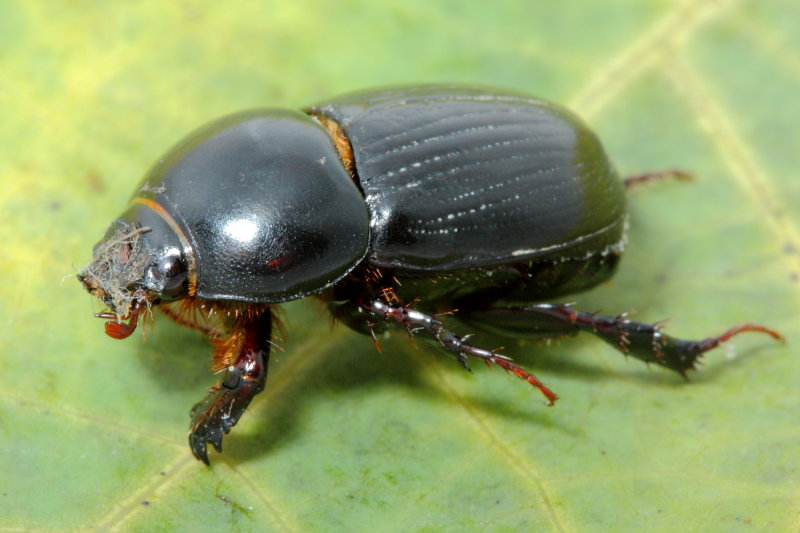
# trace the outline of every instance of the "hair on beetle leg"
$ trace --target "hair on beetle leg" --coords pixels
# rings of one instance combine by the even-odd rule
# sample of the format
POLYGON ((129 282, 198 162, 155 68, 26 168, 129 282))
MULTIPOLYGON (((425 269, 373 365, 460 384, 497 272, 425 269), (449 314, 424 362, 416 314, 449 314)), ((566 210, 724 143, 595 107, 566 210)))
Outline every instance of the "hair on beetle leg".
POLYGON ((245 331, 243 327, 239 326, 235 326, 225 335, 209 339, 214 349, 211 367, 212 372, 219 373, 224 371, 231 367, 240 352, 244 342, 245 331))
POLYGON ((203 301, 188 297, 178 301, 160 305, 159 310, 166 316, 178 324, 193 330, 199 331, 210 338, 218 336, 222 334, 211 313, 204 313, 203 310, 212 310, 206 307, 203 301))

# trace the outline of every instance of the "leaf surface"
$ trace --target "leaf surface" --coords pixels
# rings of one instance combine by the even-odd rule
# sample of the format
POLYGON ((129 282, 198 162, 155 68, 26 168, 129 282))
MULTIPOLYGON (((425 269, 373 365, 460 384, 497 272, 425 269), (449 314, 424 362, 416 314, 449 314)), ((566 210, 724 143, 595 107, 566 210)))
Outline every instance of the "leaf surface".
POLYGON ((640 0, 476 3, 416 0, 369 2, 102 2, 39 3, 10 0, 0 5, 0 102, 5 114, 0 132, 0 273, 0 366, 7 382, 0 394, 0 529, 14 531, 519 531, 786 531, 800 526, 797 339, 800 286, 800 154, 797 143, 800 114, 800 8, 794 0, 764 2, 640 0), (637 320, 672 318, 670 332, 693 339, 715 334, 736 323, 760 321, 787 335, 785 346, 755 335, 737 337, 733 349, 712 351, 688 383, 669 372, 627 360, 596 339, 580 337, 544 345, 483 338, 484 345, 506 344, 506 349, 562 397, 553 409, 519 380, 480 367, 470 376, 444 356, 411 345, 402 333, 385 340, 378 355, 369 339, 337 326, 306 301, 284 305, 289 337, 275 354, 267 388, 206 468, 191 457, 186 441, 189 409, 215 380, 207 370, 210 349, 202 338, 161 318, 147 334, 121 342, 106 337, 93 313, 101 310, 69 275, 90 259, 92 246, 122 207, 141 175, 169 145, 204 121, 250 106, 300 107, 356 88, 442 81, 500 85, 573 106, 598 132, 623 175, 675 167, 692 171, 695 182, 654 184, 631 195, 629 248, 614 282, 573 298, 584 311, 635 312, 637 320))

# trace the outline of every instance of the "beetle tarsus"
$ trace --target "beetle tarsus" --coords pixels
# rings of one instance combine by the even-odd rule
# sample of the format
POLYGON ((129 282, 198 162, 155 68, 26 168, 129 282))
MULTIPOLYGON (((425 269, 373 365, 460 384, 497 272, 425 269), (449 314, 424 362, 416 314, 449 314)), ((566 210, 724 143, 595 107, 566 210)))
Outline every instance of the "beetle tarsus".
POLYGON ((700 340, 690 340, 673 337, 662 332, 664 326, 660 323, 650 324, 632 321, 623 316, 611 318, 583 313, 577 313, 576 326, 583 331, 590 331, 625 354, 629 354, 641 360, 654 363, 677 372, 685 377, 687 371, 694 370, 697 360, 706 352, 727 341, 736 334, 748 331, 765 333, 780 341, 783 337, 773 330, 758 325, 748 324, 731 328, 721 335, 700 340))
POLYGON ((532 374, 506 356, 499 354, 492 350, 486 350, 464 342, 468 336, 459 337, 444 327, 443 323, 431 315, 412 309, 408 305, 390 304, 380 298, 362 302, 361 307, 375 319, 379 318, 403 328, 407 331, 412 331, 425 336, 435 341, 458 361, 468 371, 472 372, 468 365, 468 357, 474 357, 482 360, 489 365, 494 364, 514 374, 539 390, 547 399, 547 405, 552 406, 559 397, 532 374))
POLYGON ((684 364, 676 367, 664 365, 677 371, 686 378, 686 370, 694 369, 696 360, 704 353, 726 342, 739 333, 748 332, 764 333, 779 341, 783 341, 784 337, 772 329, 753 324, 743 324, 745 325, 734 326, 718 336, 693 341, 674 338, 662 334, 659 341, 661 350, 666 354, 665 360, 677 361, 684 364))
POLYGON ((239 420, 254 397, 264 389, 267 375, 271 328, 271 314, 266 312, 253 319, 241 317, 234 326, 232 335, 241 334, 243 337, 239 354, 235 361, 227 368, 220 383, 210 389, 207 397, 193 407, 191 413, 192 423, 188 438, 190 447, 195 457, 208 465, 207 445, 211 444, 217 452, 222 452, 222 439, 239 420))
POLYGON ((679 169, 667 169, 669 170, 658 171, 626 177, 623 182, 627 190, 632 190, 643 184, 658 181, 665 179, 674 179, 682 181, 688 181, 693 179, 692 175, 679 169))

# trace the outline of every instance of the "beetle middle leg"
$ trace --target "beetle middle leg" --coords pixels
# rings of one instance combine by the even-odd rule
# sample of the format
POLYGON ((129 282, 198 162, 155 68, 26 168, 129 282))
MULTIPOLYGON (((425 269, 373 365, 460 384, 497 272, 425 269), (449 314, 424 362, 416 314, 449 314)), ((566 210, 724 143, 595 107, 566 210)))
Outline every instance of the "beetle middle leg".
POLYGON ((265 388, 271 340, 272 320, 272 312, 267 308, 253 311, 233 312, 234 318, 228 334, 223 337, 210 336, 210 341, 216 346, 215 365, 223 374, 221 382, 210 388, 207 397, 192 408, 191 414, 192 422, 189 434, 189 443, 195 457, 208 465, 207 444, 212 444, 218 453, 222 451, 222 439, 238 421, 254 397, 265 388))
POLYGON ((538 304, 529 306, 501 307, 469 311, 460 318, 470 323, 489 327, 517 337, 535 335, 548 336, 570 334, 576 334, 581 331, 592 333, 625 354, 649 363, 654 363, 678 372, 685 377, 688 370, 694 369, 697 359, 704 353, 727 341, 735 335, 747 331, 765 333, 777 340, 783 340, 782 336, 774 330, 755 324, 746 324, 733 327, 719 335, 700 340, 688 340, 673 337, 663 333, 663 323, 650 324, 628 320, 625 314, 611 317, 592 313, 580 312, 571 305, 538 304))
POLYGON ((519 377, 538 389, 548 399, 548 405, 552 406, 559 397, 554 393, 532 374, 514 362, 508 357, 491 350, 482 349, 466 342, 468 336, 458 336, 446 328, 436 315, 430 315, 414 309, 409 305, 404 305, 397 303, 391 303, 379 298, 364 300, 357 304, 360 309, 369 316, 368 326, 374 338, 375 321, 379 320, 404 328, 410 336, 421 335, 433 340, 454 357, 469 371, 467 361, 470 356, 482 360, 488 365, 495 364, 519 377))

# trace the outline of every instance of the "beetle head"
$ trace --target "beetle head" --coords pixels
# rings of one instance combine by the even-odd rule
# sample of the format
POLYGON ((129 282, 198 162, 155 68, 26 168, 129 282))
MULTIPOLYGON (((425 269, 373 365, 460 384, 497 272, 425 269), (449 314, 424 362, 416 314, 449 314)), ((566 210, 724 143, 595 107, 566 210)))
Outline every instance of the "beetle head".
POLYGON ((133 209, 111 224, 102 240, 93 248, 93 261, 76 275, 87 291, 102 301, 110 310, 96 315, 107 320, 106 333, 115 338, 124 338, 130 335, 136 327, 138 314, 152 305, 177 299, 186 295, 188 269, 186 259, 178 238, 172 229, 146 213, 152 211, 144 206, 133 209), (148 222, 155 223, 152 227, 148 222))

